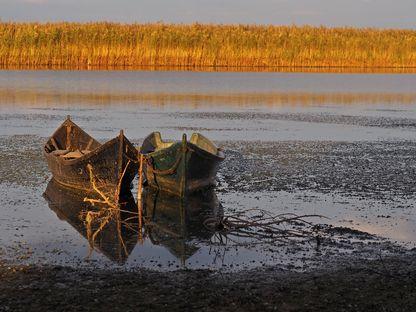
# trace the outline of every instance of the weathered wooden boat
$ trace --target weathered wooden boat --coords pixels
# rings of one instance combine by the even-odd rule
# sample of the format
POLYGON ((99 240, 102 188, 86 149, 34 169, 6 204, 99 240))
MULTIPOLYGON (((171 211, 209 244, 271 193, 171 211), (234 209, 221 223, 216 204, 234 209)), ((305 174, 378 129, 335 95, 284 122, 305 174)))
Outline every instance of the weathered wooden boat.
POLYGON ((144 197, 143 204, 144 218, 145 236, 149 238, 153 244, 163 246, 184 264, 186 260, 199 250, 196 241, 209 241, 214 233, 204 226, 204 221, 210 218, 221 218, 223 215, 223 209, 215 193, 214 189, 210 188, 200 192, 195 192, 187 196, 182 200, 178 200, 177 196, 166 192, 161 192, 151 188, 146 188, 143 193, 144 197))
POLYGON ((209 139, 198 133, 193 133, 189 142, 187 140, 186 134, 183 134, 182 141, 177 142, 171 141, 163 141, 159 132, 152 132, 144 141, 140 150, 145 160, 143 167, 144 176, 148 185, 154 188, 169 192, 181 197, 198 190, 215 184, 215 177, 220 164, 225 158, 223 151, 217 147, 209 139))
POLYGON ((131 183, 138 171, 138 154, 137 150, 128 140, 121 131, 119 136, 103 144, 101 144, 89 135, 73 122, 69 117, 65 121, 48 140, 44 147, 44 154, 53 177, 57 182, 65 186, 81 190, 88 190, 92 189, 92 184, 91 177, 93 176, 99 186, 101 191, 112 197, 117 201, 120 194, 130 190, 131 183))
MULTIPOLYGON (((101 230, 92 244, 92 248, 114 262, 121 264, 125 263, 137 243, 138 235, 136 230, 137 226, 137 222, 130 227, 125 226, 123 222, 134 222, 136 219, 131 219, 132 213, 137 211, 137 206, 131 193, 126 192, 121 199, 120 210, 114 212, 114 216, 101 230)), ((84 201, 84 197, 92 197, 96 194, 92 192, 87 193, 63 186, 52 179, 47 186, 43 196, 47 201, 50 209, 55 212, 58 218, 68 223, 87 240, 89 240, 87 227, 84 221, 80 217, 81 213, 89 211, 97 211, 97 205, 92 206, 89 202, 84 201)), ((91 229, 95 231, 97 226, 91 229)))

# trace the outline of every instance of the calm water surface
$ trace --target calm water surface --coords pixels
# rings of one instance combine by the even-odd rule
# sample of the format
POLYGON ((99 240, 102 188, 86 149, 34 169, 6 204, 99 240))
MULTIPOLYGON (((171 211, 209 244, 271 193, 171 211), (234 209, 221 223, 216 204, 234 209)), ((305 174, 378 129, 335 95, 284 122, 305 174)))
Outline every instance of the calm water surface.
MULTIPOLYGON (((122 262, 112 261, 120 255, 115 243, 96 251, 85 260, 90 248, 77 223, 49 202, 43 196, 50 177, 41 154, 42 141, 53 132, 68 115, 88 132, 101 140, 113 138, 121 128, 131 140, 138 144, 150 132, 159 130, 165 138, 179 139, 182 133, 201 132, 224 147, 228 153, 242 152, 232 146, 253 146, 251 153, 242 153, 243 160, 272 158, 263 146, 271 142, 287 143, 300 142, 338 146, 349 144, 354 147, 349 155, 341 156, 353 163, 360 158, 378 158, 364 153, 360 146, 367 144, 397 144, 399 150, 404 150, 415 141, 416 119, 416 74, 232 73, 117 71, 0 71, 0 160, 2 164, 0 226, 0 254, 15 261, 85 265, 121 266, 129 268, 146 267, 165 270, 186 266, 192 268, 248 268, 266 265, 287 265, 300 268, 314 263, 318 265, 340 246, 317 252, 314 248, 291 246, 279 247, 279 252, 272 246, 238 247, 213 245, 211 238, 197 233, 182 241, 159 233, 143 241, 133 234, 129 236, 130 247, 122 262)), ((284 187, 235 189, 227 167, 221 169, 216 196, 224 215, 240 210, 256 207, 276 213, 287 212, 321 214, 331 219, 313 221, 361 230, 409 248, 416 242, 416 220, 414 216, 414 187, 409 187, 406 194, 398 194, 392 184, 392 192, 381 191, 376 195, 364 189, 359 195, 346 193, 343 185, 329 189, 316 185, 299 183, 288 191, 284 187)), ((416 157, 397 153, 397 175, 404 174, 404 167, 416 163, 416 157)), ((318 152, 306 148, 293 158, 305 163, 318 152)), ((369 178, 365 183, 377 184, 376 175, 372 176, 373 164, 364 169, 369 178)), ((312 179, 310 172, 304 172, 300 177, 285 175, 286 181, 312 179)), ((353 248, 342 247, 343 252, 350 253, 359 252, 353 248)), ((371 248, 364 253, 360 244, 360 251, 370 257, 375 253, 371 248)), ((273 184, 274 178, 265 174, 264 179, 273 184)), ((239 160, 232 160, 228 165, 239 166, 239 160)), ((333 152, 332 158, 341 157, 339 153, 333 152)), ((248 179, 254 185, 258 182, 248 179)), ((172 219, 167 226, 172 226, 172 219)))

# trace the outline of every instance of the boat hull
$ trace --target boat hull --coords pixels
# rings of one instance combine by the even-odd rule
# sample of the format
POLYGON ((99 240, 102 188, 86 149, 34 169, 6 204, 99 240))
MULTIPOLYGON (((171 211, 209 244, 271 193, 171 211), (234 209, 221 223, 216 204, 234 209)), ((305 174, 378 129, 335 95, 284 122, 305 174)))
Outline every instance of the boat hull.
MULTIPOLYGON (((137 163, 138 152, 130 142, 121 133, 120 136, 113 139, 101 145, 97 142, 94 149, 81 157, 73 159, 66 159, 62 157, 54 155, 51 151, 51 145, 49 142, 45 145, 44 154, 49 168, 55 181, 67 187, 85 191, 91 191, 93 187, 90 177, 94 177, 101 190, 107 194, 113 195, 118 198, 123 193, 130 191, 131 183, 138 171, 138 161, 137 163)), ((50 139, 54 138, 54 145, 67 145, 63 148, 70 146, 72 150, 79 149, 88 144, 87 142, 93 140, 73 123, 67 120, 50 139), (71 133, 66 140, 62 140, 62 128, 68 128, 70 125, 71 133)))
POLYGON ((170 147, 162 151, 146 156, 144 168, 144 175, 149 186, 182 197, 195 191, 215 185, 216 175, 223 158, 209 153, 188 142, 185 145, 179 142, 174 144, 170 147))

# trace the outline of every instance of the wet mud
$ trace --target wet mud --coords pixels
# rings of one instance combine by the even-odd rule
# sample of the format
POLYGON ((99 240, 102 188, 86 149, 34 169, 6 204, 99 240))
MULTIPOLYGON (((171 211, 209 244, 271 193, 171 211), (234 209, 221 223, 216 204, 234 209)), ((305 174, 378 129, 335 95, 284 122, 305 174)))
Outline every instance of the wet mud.
MULTIPOLYGON (((338 114, 334 114, 322 112, 318 113, 292 113, 288 112, 284 113, 243 112, 189 112, 187 113, 179 113, 171 114, 172 117, 208 119, 217 120, 231 120, 235 121, 254 120, 283 121, 291 121, 313 123, 351 125, 365 127, 390 128, 401 128, 416 129, 416 119, 397 116, 399 117, 367 116, 348 115, 338 114)), ((407 110, 389 110, 386 112, 403 114, 407 110)), ((368 115, 372 110, 367 110, 368 115)))
POLYGON ((52 310, 57 311, 101 311, 110 306, 112 311, 140 310, 151 311, 191 311, 195 310, 206 311, 365 311, 412 311, 416 303, 416 256, 414 252, 405 257, 363 262, 349 265, 337 270, 323 270, 310 273, 283 272, 272 268, 224 274, 208 271, 178 271, 167 274, 150 271, 128 272, 111 272, 99 270, 94 271, 61 267, 34 267, 11 266, 0 262, 0 311, 26 311, 29 304, 32 311, 52 310))
POLYGON ((362 196, 366 198, 380 198, 391 199, 395 196, 414 196, 416 189, 416 160, 416 143, 407 141, 401 142, 298 142, 294 141, 278 142, 265 142, 255 141, 248 144, 243 142, 225 142, 221 144, 227 149, 227 157, 221 172, 227 191, 245 190, 250 191, 277 191, 312 190, 322 193, 335 192, 355 196, 362 196))
MULTIPOLYGON (((410 214, 413 208, 415 167, 415 144, 411 142, 259 142, 216 141, 224 150, 227 157, 219 172, 216 191, 224 215, 255 208, 277 213, 317 214, 323 217, 310 219, 322 232, 318 242, 314 236, 302 242, 286 243, 247 241, 238 240, 224 244, 215 237, 190 237, 185 243, 192 251, 188 256, 182 255, 174 238, 162 240, 162 244, 148 241, 144 248, 135 242, 128 262, 120 265, 109 260, 118 256, 107 255, 107 260, 98 249, 95 258, 85 260, 89 250, 87 240, 78 239, 73 230, 59 221, 68 218, 78 220, 78 215, 64 217, 60 213, 55 216, 42 196, 50 179, 49 173, 40 148, 46 139, 41 137, 20 135, 0 137, 0 182, 5 193, 1 201, 6 210, 2 212, 2 246, 10 261, 25 264, 41 263, 55 265, 84 266, 88 267, 137 270, 143 268, 171 271, 185 266, 189 269, 205 269, 238 271, 268 266, 275 266, 285 270, 308 271, 318 269, 324 262, 327 267, 336 268, 352 261, 404 254, 412 246, 414 235, 414 219, 410 214), (403 238, 394 236, 398 222, 404 226, 403 238), (162 245, 167 249, 163 253, 159 250, 162 245)), ((192 227, 203 227, 202 221, 197 224, 192 227)), ((137 146, 142 140, 132 140, 137 146)))
MULTIPOLYGON (((312 97, 302 105, 296 96, 288 106, 283 93, 271 102, 258 107, 251 104, 258 100, 253 89, 253 98, 232 96, 234 91, 247 92, 238 83, 232 86, 208 79, 228 96, 192 98, 196 101, 185 107, 177 107, 173 100, 181 87, 172 76, 165 82, 170 92, 157 99, 141 96, 115 97, 123 103, 104 103, 94 92, 105 85, 90 79, 82 91, 93 99, 86 104, 81 102, 85 96, 70 97, 79 87, 79 79, 68 72, 58 79, 42 76, 44 86, 49 81, 63 97, 47 96, 47 105, 37 98, 39 83, 37 73, 28 73, 27 91, 15 92, 6 75, 0 74, 1 82, 8 86, 8 94, 20 93, 25 97, 7 96, 0 103, 0 311, 39 310, 102 310, 111 305, 114 310, 132 310, 273 311, 412 311, 416 303, 416 218, 414 213, 416 166, 416 156, 414 95, 399 102, 401 93, 412 94, 414 76, 405 79, 394 77, 366 77, 370 82, 367 88, 360 77, 324 78, 332 88, 324 102, 315 101, 320 94, 308 95, 311 82, 309 75, 302 78, 303 96, 312 97), (65 118, 68 113, 101 142, 116 136, 120 128, 126 129, 126 134, 137 147, 147 134, 159 128, 167 138, 179 138, 182 132, 201 131, 223 148, 227 157, 220 169, 214 194, 216 213, 225 217, 245 210, 256 209, 274 214, 320 215, 309 219, 314 234, 303 240, 290 241, 243 239, 231 235, 226 239, 204 229, 202 234, 197 229, 203 226, 201 215, 182 223, 174 218, 177 214, 163 214, 152 220, 152 235, 141 241, 134 232, 128 239, 128 254, 121 254, 114 241, 103 236, 96 248, 91 249, 79 213, 85 206, 76 206, 45 196, 51 177, 42 154, 42 147, 47 137, 65 118), (364 96, 355 96, 353 106, 338 92, 348 94, 350 83, 364 96), (383 96, 384 87, 399 95, 392 98, 383 96), (332 79, 347 79, 349 83, 331 84, 332 79), (70 81, 68 88, 63 81, 70 81)), ((124 87, 134 95, 137 81, 133 80, 126 84, 110 81, 95 72, 94 77, 107 81, 106 88, 114 94, 123 94, 124 87)), ((202 73, 190 90, 184 90, 191 95, 198 89, 209 85, 202 73)), ((286 93, 298 93, 299 83, 293 76, 286 93)), ((156 75, 149 83, 152 92, 158 93, 160 77, 156 75)), ((288 78, 279 76, 273 83, 283 87, 288 78)), ((265 93, 274 91, 276 85, 267 85, 265 93)), ((177 211, 176 205, 166 204, 168 211, 177 211)), ((151 199, 148 204, 156 206, 158 201, 151 199)), ((13 80, 22 79, 16 71, 13 80)))

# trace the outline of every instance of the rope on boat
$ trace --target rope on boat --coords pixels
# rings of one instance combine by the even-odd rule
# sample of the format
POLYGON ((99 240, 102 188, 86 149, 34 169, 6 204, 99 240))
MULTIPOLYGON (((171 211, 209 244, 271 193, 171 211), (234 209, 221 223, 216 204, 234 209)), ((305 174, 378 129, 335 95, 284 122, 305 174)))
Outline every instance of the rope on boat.
MULTIPOLYGON (((183 149, 181 149, 179 155, 180 156, 176 158, 175 163, 169 168, 164 170, 160 170, 153 168, 149 163, 148 169, 151 173, 161 175, 169 175, 175 173, 182 159, 183 155, 183 149)), ((186 151, 191 150, 189 147, 185 146, 186 151)), ((149 159, 147 159, 148 161, 149 162, 149 159)))
MULTIPOLYGON (((146 157, 146 155, 142 154, 145 159, 147 160, 148 166, 149 167, 147 167, 151 174, 164 175, 169 175, 175 173, 181 161, 184 154, 184 149, 186 153, 187 152, 189 151, 191 152, 198 153, 199 156, 204 157, 208 157, 200 153, 191 147, 187 144, 182 146, 181 150, 177 153, 180 155, 175 157, 177 157, 174 163, 170 168, 162 170, 153 168, 155 167, 151 165, 151 159, 146 157)), ((218 150, 220 150, 219 147, 218 150)))
POLYGON ((123 153, 123 157, 124 157, 130 161, 134 163, 139 163, 139 161, 134 159, 130 157, 125 153, 123 153))

